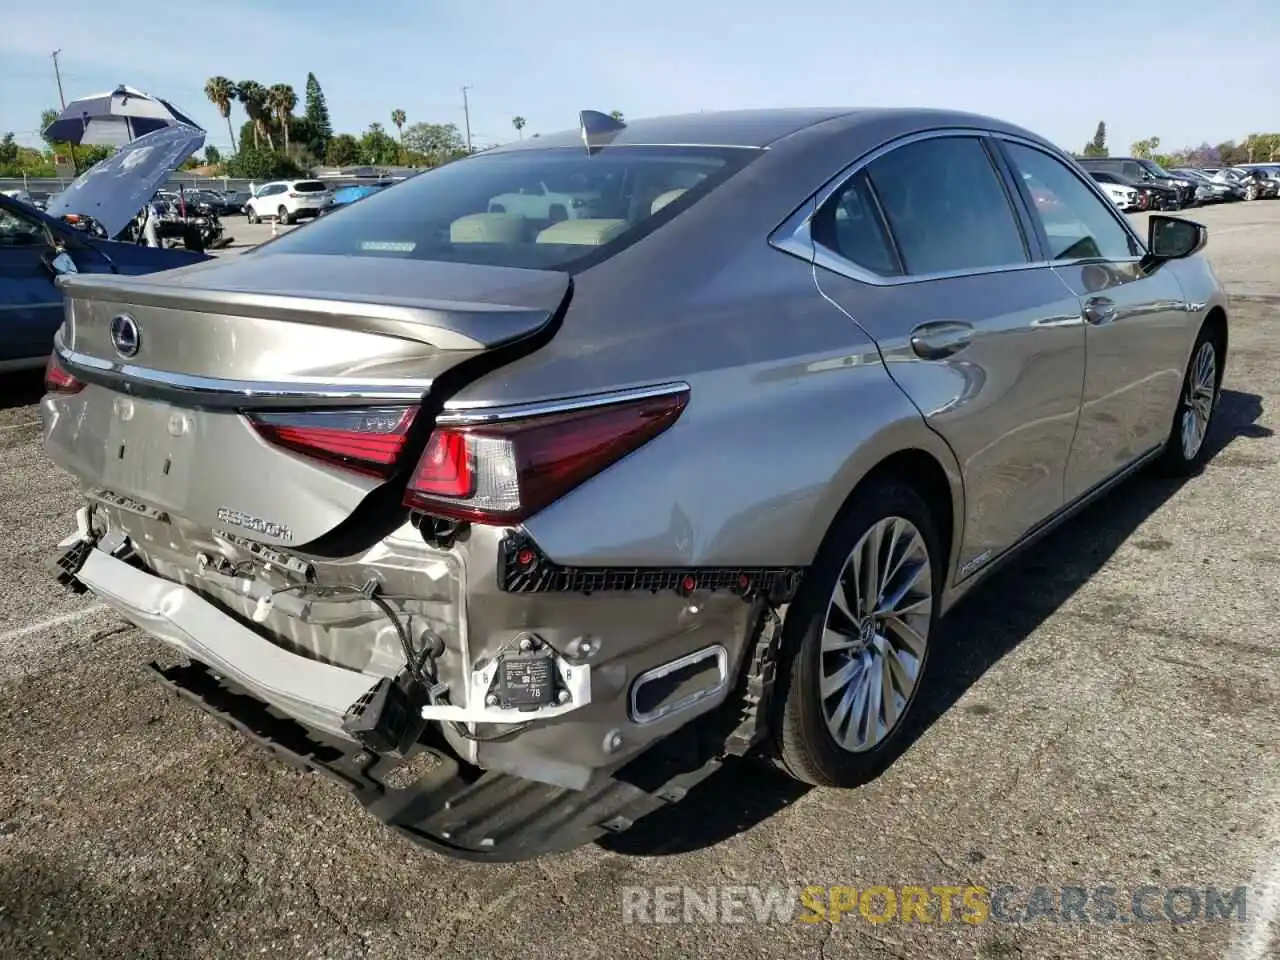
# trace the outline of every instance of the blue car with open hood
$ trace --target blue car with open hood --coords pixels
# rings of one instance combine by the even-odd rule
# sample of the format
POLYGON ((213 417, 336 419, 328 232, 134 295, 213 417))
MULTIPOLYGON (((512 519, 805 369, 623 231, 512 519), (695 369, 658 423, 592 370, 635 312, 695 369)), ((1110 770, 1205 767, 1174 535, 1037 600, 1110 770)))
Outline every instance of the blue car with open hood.
POLYGON ((59 274, 76 273, 148 274, 210 259, 206 254, 180 249, 155 248, 102 238, 118 236, 147 201, 199 143, 185 128, 171 127, 133 141, 80 176, 64 191, 49 201, 47 212, 0 194, 0 372, 42 367, 51 352, 54 334, 63 321, 63 295, 56 282, 59 274), (91 218, 97 231, 87 231, 71 222, 91 218))

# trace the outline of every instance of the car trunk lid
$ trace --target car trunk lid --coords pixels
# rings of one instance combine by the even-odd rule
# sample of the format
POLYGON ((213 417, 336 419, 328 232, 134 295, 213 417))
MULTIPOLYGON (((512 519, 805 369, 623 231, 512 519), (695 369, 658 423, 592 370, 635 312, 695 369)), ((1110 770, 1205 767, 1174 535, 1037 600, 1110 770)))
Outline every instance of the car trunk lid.
POLYGON ((78 393, 47 396, 46 448, 54 460, 77 477, 94 496, 281 545, 304 545, 330 532, 350 516, 371 493, 399 477, 430 431, 430 411, 441 401, 441 377, 469 361, 515 355, 541 341, 569 293, 569 277, 561 273, 422 261, 258 254, 143 277, 75 276, 64 283, 68 316, 55 344, 61 364, 88 387, 78 393))

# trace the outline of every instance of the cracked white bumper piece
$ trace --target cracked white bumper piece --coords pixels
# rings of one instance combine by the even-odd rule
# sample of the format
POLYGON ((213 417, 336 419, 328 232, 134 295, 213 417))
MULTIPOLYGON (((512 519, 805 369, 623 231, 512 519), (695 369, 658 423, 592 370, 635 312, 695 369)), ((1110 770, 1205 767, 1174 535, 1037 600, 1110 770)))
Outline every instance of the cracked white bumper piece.
POLYGON ((340 728, 345 711, 380 678, 296 655, 267 641, 185 587, 133 567, 96 548, 91 551, 75 577, 94 594, 141 629, 209 667, 214 672, 307 725, 348 740, 352 739, 340 728))

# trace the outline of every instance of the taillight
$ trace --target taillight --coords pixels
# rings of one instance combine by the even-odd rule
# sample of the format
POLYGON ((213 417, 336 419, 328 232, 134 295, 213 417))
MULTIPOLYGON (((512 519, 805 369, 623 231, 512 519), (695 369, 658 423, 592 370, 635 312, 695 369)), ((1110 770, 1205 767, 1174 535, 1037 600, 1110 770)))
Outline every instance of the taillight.
POLYGON ((375 408, 252 413, 247 417, 259 434, 275 445, 358 472, 378 477, 389 476, 406 440, 418 407, 375 408))
POLYGON ((44 380, 44 385, 46 392, 51 393, 72 394, 80 392, 85 386, 84 382, 80 381, 67 371, 58 361, 56 353, 51 353, 46 364, 44 380))
POLYGON ((521 522, 666 430, 679 418, 687 402, 687 392, 597 407, 477 426, 437 426, 408 484, 404 501, 407 506, 447 518, 497 524, 521 522))

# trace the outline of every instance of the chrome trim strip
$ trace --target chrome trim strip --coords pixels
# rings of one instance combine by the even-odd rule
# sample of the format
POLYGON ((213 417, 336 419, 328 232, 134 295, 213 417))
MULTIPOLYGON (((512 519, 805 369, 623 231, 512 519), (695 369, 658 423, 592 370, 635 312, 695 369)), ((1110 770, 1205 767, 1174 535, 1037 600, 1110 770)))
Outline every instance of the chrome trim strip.
POLYGON ((198 396, 232 398, 379 400, 420 401, 431 385, 430 380, 385 380, 349 381, 333 379, 285 381, 257 381, 214 378, 156 370, 136 365, 105 360, 68 349, 59 341, 55 341, 55 350, 61 362, 73 374, 85 374, 86 381, 110 385, 135 384, 198 396))
POLYGON ((691 653, 646 671, 636 678, 631 687, 628 698, 629 713, 632 720, 638 726, 650 724, 687 709, 717 694, 727 687, 729 675, 727 648, 717 644, 691 653), (712 685, 698 689, 678 700, 661 706, 649 712, 641 713, 638 709, 638 692, 646 684, 659 679, 683 667, 712 658, 716 659, 718 676, 712 685))
POLYGON ((586 409, 618 403, 654 398, 690 392, 690 385, 684 382, 672 382, 653 386, 625 389, 594 394, 507 405, 458 404, 446 403, 443 411, 436 419, 435 424, 453 426, 485 424, 586 409))

